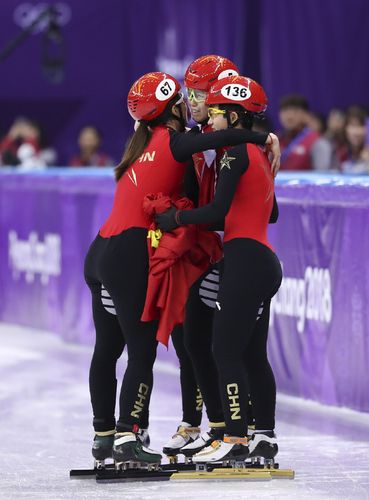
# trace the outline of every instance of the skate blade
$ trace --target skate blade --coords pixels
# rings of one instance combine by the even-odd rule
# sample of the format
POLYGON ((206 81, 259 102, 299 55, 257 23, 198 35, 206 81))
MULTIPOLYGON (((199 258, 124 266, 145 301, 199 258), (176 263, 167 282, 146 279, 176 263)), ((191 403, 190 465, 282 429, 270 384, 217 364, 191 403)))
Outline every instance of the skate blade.
MULTIPOLYGON (((95 478, 96 474, 98 470, 102 470, 95 467, 96 468, 86 469, 74 469, 70 470, 69 475, 71 479, 90 478, 95 478)), ((105 465, 103 469, 108 470, 114 470, 114 463, 105 463, 105 465)))
POLYGON ((161 470, 156 470, 150 471, 147 469, 138 468, 140 469, 132 469, 109 471, 103 470, 97 472, 96 476, 96 480, 99 484, 100 482, 109 483, 122 482, 151 481, 168 481, 173 474, 177 474, 177 471, 171 470, 167 471, 161 470))
POLYGON ((287 479, 294 479, 295 477, 295 471, 291 469, 268 468, 267 469, 261 468, 257 468, 253 469, 252 467, 246 469, 248 470, 246 471, 259 473, 260 471, 264 471, 269 472, 273 479, 280 479, 278 478, 287 479))
POLYGON ((276 469, 271 469, 267 470, 263 469, 247 469, 243 468, 239 469, 230 468, 222 469, 221 468, 210 471, 182 471, 166 470, 150 471, 143 469, 128 469, 124 471, 101 470, 97 472, 96 477, 97 482, 125 482, 146 481, 150 482, 163 481, 198 480, 232 480, 255 481, 268 481, 277 478, 281 478, 294 479, 294 471, 290 470, 276 469))
POLYGON ((138 470, 144 468, 143 464, 140 462, 132 460, 128 460, 130 461, 116 461, 115 464, 115 470, 118 471, 134 470, 138 470))
POLYGON ((96 474, 96 469, 72 469, 74 470, 70 470, 69 475, 71 479, 91 478, 95 478, 96 474))
POLYGON ((222 479, 254 481, 267 481, 272 479, 272 476, 269 470, 263 470, 259 469, 255 470, 249 470, 244 468, 240 469, 235 469, 231 468, 227 469, 218 468, 208 472, 206 471, 182 472, 175 474, 171 477, 171 480, 199 480, 197 479, 206 480, 213 480, 222 479))

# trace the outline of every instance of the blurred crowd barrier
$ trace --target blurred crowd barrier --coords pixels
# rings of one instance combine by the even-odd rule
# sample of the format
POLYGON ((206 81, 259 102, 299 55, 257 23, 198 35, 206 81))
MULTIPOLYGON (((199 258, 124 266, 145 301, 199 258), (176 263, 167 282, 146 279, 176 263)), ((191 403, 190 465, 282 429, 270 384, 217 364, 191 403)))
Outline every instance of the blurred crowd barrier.
MULTIPOLYGON (((275 371, 279 390, 325 403, 344 406, 369 412, 369 400, 367 368, 369 361, 369 268, 366 264, 369 247, 369 178, 365 176, 350 177, 341 175, 282 172, 277 176, 276 191, 280 209, 279 223, 270 227, 271 242, 283 264, 284 278, 281 288, 271 304, 270 359, 275 371)), ((67 342, 93 344, 94 340, 89 291, 83 280, 83 260, 88 247, 111 209, 114 189, 113 172, 107 169, 50 169, 40 172, 26 172, 4 169, 0 179, 0 282, 1 286, 0 321, 54 331, 67 342)), ((175 362, 175 351, 171 346, 168 352, 160 348, 160 356, 175 362)))

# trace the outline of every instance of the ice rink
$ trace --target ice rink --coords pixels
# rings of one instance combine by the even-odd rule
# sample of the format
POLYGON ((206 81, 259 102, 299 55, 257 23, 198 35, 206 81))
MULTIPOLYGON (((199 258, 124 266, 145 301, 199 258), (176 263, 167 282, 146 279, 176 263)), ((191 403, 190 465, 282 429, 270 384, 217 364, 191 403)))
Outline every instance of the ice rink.
MULTIPOLYGON (((293 468, 297 474, 294 480, 280 479, 264 482, 227 481, 217 482, 169 482, 97 484, 94 479, 70 480, 69 473, 70 468, 88 468, 93 464, 90 449, 93 436, 88 388, 88 370, 92 348, 65 344, 53 334, 8 325, 0 324, 0 368, 1 480, 0 499, 140 499, 256 499, 369 499, 369 416, 344 409, 328 407, 279 394, 277 410, 277 431, 280 449, 278 460, 282 468, 293 468)), ((153 449, 160 449, 181 420, 178 369, 172 364, 160 361, 156 363, 154 391, 152 396, 150 434, 153 449)), ((124 368, 124 361, 119 366, 120 374, 124 368)))

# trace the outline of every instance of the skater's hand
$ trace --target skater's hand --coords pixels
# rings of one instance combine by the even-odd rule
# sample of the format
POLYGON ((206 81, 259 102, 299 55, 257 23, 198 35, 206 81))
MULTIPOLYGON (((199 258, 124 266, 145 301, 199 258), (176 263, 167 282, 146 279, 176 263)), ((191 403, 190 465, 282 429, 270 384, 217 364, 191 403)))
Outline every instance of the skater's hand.
POLYGON ((156 214, 155 218, 158 228, 164 231, 171 231, 179 227, 179 225, 176 219, 177 208, 173 207, 172 207, 168 210, 160 214, 156 214))
POLYGON ((281 154, 279 141, 278 137, 274 134, 273 133, 269 133, 268 138, 266 143, 266 147, 268 152, 271 153, 271 170, 274 177, 276 177, 277 174, 280 168, 281 154))

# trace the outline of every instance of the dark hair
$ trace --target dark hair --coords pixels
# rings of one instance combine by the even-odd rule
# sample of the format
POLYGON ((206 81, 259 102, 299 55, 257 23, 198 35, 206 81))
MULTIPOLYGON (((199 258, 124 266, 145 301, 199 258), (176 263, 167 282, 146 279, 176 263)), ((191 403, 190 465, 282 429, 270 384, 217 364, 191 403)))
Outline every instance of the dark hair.
POLYGON ((281 110, 289 108, 296 108, 301 109, 307 111, 309 110, 309 105, 307 99, 303 95, 297 94, 291 94, 282 97, 279 102, 279 109, 281 110))
POLYGON ((239 122, 244 128, 251 129, 253 124, 254 120, 255 113, 249 112, 244 109, 241 105, 235 104, 221 104, 217 107, 220 109, 228 111, 228 113, 234 112, 237 113, 239 122))
POLYGON ((152 132, 148 127, 147 123, 141 122, 133 135, 130 139, 126 147, 121 161, 115 169, 115 178, 117 183, 127 168, 135 161, 140 157, 144 150, 147 146, 152 136, 152 132))
POLYGON ((366 119, 368 118, 368 114, 365 108, 358 106, 352 106, 347 109, 346 116, 346 125, 352 119, 357 120, 361 125, 365 125, 366 123, 366 119))
POLYGON ((137 129, 129 141, 126 147, 121 161, 115 169, 115 178, 117 183, 129 166, 137 160, 142 154, 150 141, 152 135, 152 131, 151 129, 161 124, 167 123, 173 116, 172 111, 172 107, 178 99, 178 93, 176 96, 169 101, 164 111, 157 117, 150 121, 141 120, 137 129))
POLYGON ((274 129, 273 124, 271 120, 268 116, 263 113, 259 114, 256 114, 254 117, 253 130, 264 133, 268 133, 274 129))

